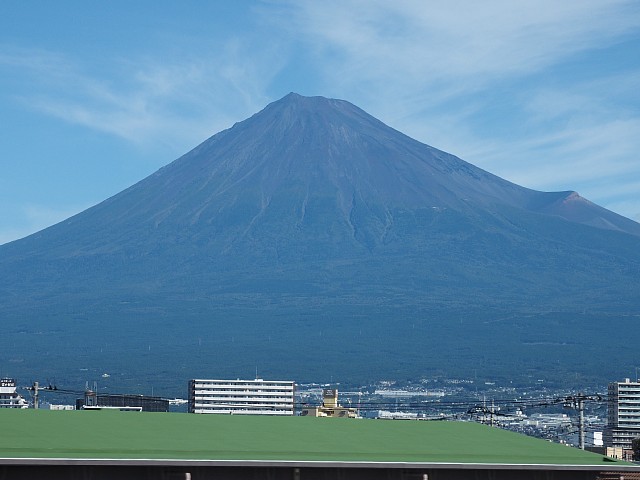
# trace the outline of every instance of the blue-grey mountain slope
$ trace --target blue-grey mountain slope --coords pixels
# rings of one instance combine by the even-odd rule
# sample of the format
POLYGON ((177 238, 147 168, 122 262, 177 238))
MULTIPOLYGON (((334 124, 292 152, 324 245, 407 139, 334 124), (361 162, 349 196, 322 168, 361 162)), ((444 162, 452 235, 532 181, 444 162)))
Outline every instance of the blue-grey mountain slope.
POLYGON ((15 348, 0 353, 0 363, 30 364, 20 350, 40 332, 49 333, 35 342, 49 355, 46 364, 64 369, 57 346, 77 353, 80 363, 146 375, 250 375, 258 364, 264 372, 307 379, 327 373, 358 379, 398 375, 416 376, 431 370, 464 372, 479 366, 497 374, 513 368, 537 377, 555 367, 586 374, 618 368, 600 366, 593 354, 601 351, 622 367, 635 361, 614 347, 630 333, 637 333, 640 308, 640 225, 592 203, 573 192, 539 192, 518 186, 393 130, 346 101, 290 94, 252 117, 216 135, 182 157, 137 184, 79 215, 24 239, 0 247, 0 304, 15 348))

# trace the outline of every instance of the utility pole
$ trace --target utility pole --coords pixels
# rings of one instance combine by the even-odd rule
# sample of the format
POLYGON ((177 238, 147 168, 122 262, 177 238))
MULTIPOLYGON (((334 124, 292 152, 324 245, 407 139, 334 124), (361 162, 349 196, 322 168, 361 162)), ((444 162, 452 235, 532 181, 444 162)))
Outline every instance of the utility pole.
POLYGON ((579 443, 580 449, 585 450, 585 442, 584 419, 584 397, 580 392, 577 399, 577 404, 579 412, 579 443))
POLYGON ((34 409, 38 409, 39 407, 39 382, 35 380, 32 387, 33 393, 34 409))
POLYGON ((38 381, 34 381, 33 385, 30 387, 23 387, 27 390, 33 392, 33 403, 34 409, 39 409, 39 392, 42 390, 57 390, 57 386, 51 386, 51 384, 47 387, 40 387, 38 381))
POLYGON ((494 420, 495 404, 493 398, 492 401, 490 413, 491 414, 490 419, 490 426, 494 427, 494 420))
POLYGON ((575 396, 568 396, 563 399, 558 400, 563 401, 566 408, 570 408, 577 409, 579 413, 579 448, 583 450, 585 449, 585 438, 584 415, 584 404, 585 400, 600 401, 603 399, 598 395, 589 396, 579 393, 575 396))
POLYGON ((488 422, 490 426, 495 426, 497 423, 495 417, 499 409, 496 406, 493 399, 490 407, 486 407, 486 398, 485 396, 482 406, 477 406, 470 408, 467 412, 467 414, 472 415, 476 415, 476 419, 481 418, 481 423, 485 424, 488 422), (483 414, 480 418, 479 414, 483 414))

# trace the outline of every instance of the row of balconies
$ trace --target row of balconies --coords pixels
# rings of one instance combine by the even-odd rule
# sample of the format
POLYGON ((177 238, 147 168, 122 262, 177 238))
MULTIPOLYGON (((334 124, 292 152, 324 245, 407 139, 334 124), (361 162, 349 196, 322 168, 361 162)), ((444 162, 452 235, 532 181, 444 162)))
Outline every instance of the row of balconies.
POLYGON ((195 402, 191 404, 193 408, 220 409, 256 409, 258 410, 273 409, 294 410, 294 404, 274 404, 266 403, 268 404, 254 403, 221 403, 195 402))
POLYGON ((253 390, 236 388, 194 388, 190 390, 193 392, 202 392, 206 393, 210 392, 217 393, 228 393, 235 392, 246 393, 250 394, 263 393, 266 395, 270 395, 277 394, 293 396, 293 390, 281 390, 271 389, 273 390, 257 389, 253 390))
POLYGON ((208 388, 236 388, 243 387, 251 389, 266 388, 278 388, 282 389, 293 390, 295 386, 294 384, 282 383, 274 383, 270 384, 258 383, 231 383, 227 382, 223 383, 199 382, 192 382, 191 384, 201 387, 208 388))
POLYGON ((280 404, 224 404, 216 403, 212 404, 202 403, 196 403, 191 405, 191 409, 201 409, 214 410, 218 409, 229 410, 236 410, 238 409, 245 410, 249 409, 271 411, 280 410, 294 410, 294 405, 280 404))
POLYGON ((289 393, 285 392, 235 392, 205 391, 194 391, 189 395, 192 397, 216 397, 225 398, 234 397, 257 398, 289 398, 293 400, 294 396, 290 391, 289 393))
POLYGON ((263 400, 267 402, 281 401, 294 403, 294 397, 285 395, 275 396, 253 395, 212 395, 206 394, 204 395, 191 395, 190 398, 193 399, 202 399, 220 401, 226 401, 236 399, 250 401, 256 401, 263 400))
POLYGON ((217 394, 227 394, 231 393, 244 394, 259 394, 272 395, 277 394, 293 396, 294 392, 291 390, 278 390, 274 389, 270 390, 260 389, 253 390, 245 389, 218 389, 220 388, 212 389, 196 388, 191 390, 192 392, 200 394, 214 393, 217 394))
POLYGON ((294 414, 292 410, 276 410, 272 411, 260 410, 236 410, 238 409, 230 410, 222 410, 200 409, 196 409, 192 411, 192 413, 201 414, 221 414, 252 415, 274 415, 291 416, 294 414))
POLYGON ((268 399, 216 399, 200 398, 196 398, 191 401, 197 404, 208 404, 229 405, 233 404, 252 405, 294 405, 294 402, 286 399, 278 399, 274 400, 268 399))
POLYGON ((290 402, 294 402, 294 397, 290 395, 280 395, 276 396, 260 395, 217 395, 206 394, 202 395, 191 395, 190 398, 193 399, 201 399, 221 401, 226 401, 236 399, 244 400, 249 401, 256 401, 263 400, 269 402, 279 401, 290 402))
POLYGON ((271 397, 277 396, 282 397, 289 397, 293 398, 293 392, 263 392, 265 391, 258 392, 236 391, 224 391, 200 390, 192 391, 192 395, 199 396, 235 396, 258 397, 260 396, 271 397))
POLYGON ((294 403, 294 398, 290 396, 258 396, 236 395, 194 395, 190 397, 193 399, 205 399, 211 401, 228 401, 232 400, 255 401, 261 401, 271 402, 280 401, 294 403))

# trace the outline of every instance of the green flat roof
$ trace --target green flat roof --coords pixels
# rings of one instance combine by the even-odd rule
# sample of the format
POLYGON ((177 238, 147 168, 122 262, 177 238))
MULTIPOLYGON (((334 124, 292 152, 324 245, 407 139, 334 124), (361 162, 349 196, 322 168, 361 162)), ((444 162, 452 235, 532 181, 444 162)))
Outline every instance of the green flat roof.
POLYGON ((0 409, 0 459, 53 459, 180 460, 235 461, 380 462, 459 464, 566 465, 601 466, 605 469, 626 464, 595 454, 475 423, 287 417, 98 411, 60 411, 0 409))

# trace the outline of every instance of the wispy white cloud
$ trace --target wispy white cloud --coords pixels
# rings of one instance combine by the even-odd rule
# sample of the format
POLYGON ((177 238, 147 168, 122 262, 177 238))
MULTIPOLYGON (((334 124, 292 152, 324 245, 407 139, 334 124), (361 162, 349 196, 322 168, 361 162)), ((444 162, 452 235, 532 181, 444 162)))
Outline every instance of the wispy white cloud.
MULTIPOLYGON (((640 199, 637 199, 637 194, 635 197, 631 197, 620 201, 612 201, 607 204, 607 208, 613 211, 620 212, 627 212, 626 216, 640 223, 640 199)), ((640 184, 635 183, 636 188, 640 188, 640 184)))
POLYGON ((634 1, 586 0, 582 2, 557 2, 549 0, 535 2, 498 0, 483 2, 455 1, 433 5, 418 0, 397 2, 352 0, 331 0, 326 2, 286 2, 289 8, 280 11, 282 28, 289 28, 317 54, 322 56, 323 72, 331 81, 351 84, 384 83, 387 90, 406 91, 406 86, 421 86, 410 92, 426 99, 440 96, 444 93, 477 88, 510 75, 520 75, 535 72, 575 53, 592 48, 602 48, 632 31, 637 31, 640 11, 634 1), (439 91, 428 93, 429 86, 438 86, 439 91))
POLYGON ((607 75, 597 79, 575 82, 568 86, 531 89, 522 105, 523 113, 520 126, 513 125, 513 138, 498 137, 489 139, 478 138, 473 140, 473 145, 467 145, 470 158, 478 159, 484 167, 516 182, 535 188, 579 189, 582 185, 598 199, 605 198, 605 190, 627 191, 631 195, 634 190, 625 188, 626 184, 640 178, 640 166, 635 157, 640 148, 640 139, 636 133, 640 128, 640 116, 637 109, 639 95, 632 79, 640 79, 639 71, 622 75, 607 75))
MULTIPOLYGON (((492 172, 529 187, 543 189, 576 189, 611 208, 629 204, 598 187, 605 184, 611 189, 627 190, 625 186, 640 175, 635 153, 640 150, 637 85, 640 78, 640 66, 626 65, 624 73, 602 71, 579 64, 582 56, 610 48, 640 33, 640 6, 633 0, 588 0, 577 2, 495 0, 486 2, 455 1, 434 5, 418 0, 397 1, 331 0, 324 2, 278 2, 275 21, 299 39, 322 67, 319 71, 332 94, 352 100, 379 117, 416 138, 453 153, 492 172), (565 62, 576 62, 562 72, 565 62)), ((631 217, 635 211, 618 210, 631 217)))
MULTIPOLYGON (((314 58, 328 94, 345 98, 359 104, 376 115, 414 134, 424 132, 427 123, 439 138, 440 116, 453 135, 473 129, 474 119, 496 101, 510 102, 512 110, 528 108, 533 115, 527 90, 530 86, 514 83, 536 77, 534 85, 547 75, 559 75, 550 69, 578 54, 600 50, 624 40, 632 34, 640 34, 640 8, 635 0, 586 0, 582 2, 557 2, 550 0, 536 2, 496 0, 484 2, 453 1, 435 6, 419 0, 394 1, 330 0, 326 2, 277 1, 281 8, 271 11, 272 21, 289 34, 314 58)), ((610 86, 593 84, 590 92, 600 103, 604 92, 612 90, 610 86)), ((538 113, 541 121, 547 121, 550 111, 538 113)), ((576 104, 565 107, 575 113, 576 104)), ((591 101, 583 95, 581 101, 591 101)))
POLYGON ((109 59, 112 63, 110 77, 104 77, 60 53, 41 50, 3 48, 4 53, 0 55, 0 69, 10 69, 13 76, 22 78, 34 85, 27 92, 17 93, 13 96, 30 108, 65 121, 110 134, 140 145, 152 142, 191 144, 202 140, 262 107, 267 100, 265 89, 269 81, 281 68, 282 62, 274 50, 266 47, 255 53, 245 40, 231 39, 225 45, 197 55, 171 59, 148 58, 109 59))
MULTIPOLYGON (((172 48, 138 49, 134 53, 117 48, 106 49, 99 59, 82 48, 55 51, 46 47, 12 43, 9 39, 0 44, 0 101, 32 118, 29 135, 39 136, 38 128, 47 128, 47 122, 39 123, 42 117, 52 117, 70 125, 76 125, 114 138, 100 137, 95 143, 107 149, 112 145, 115 152, 125 150, 132 144, 140 148, 140 163, 155 161, 151 158, 158 154, 160 163, 175 158, 213 134, 256 112, 271 100, 266 93, 269 83, 280 71, 286 59, 278 41, 258 42, 250 31, 236 37, 213 38, 198 36, 191 38, 168 38, 172 48)), ((12 207, 0 226, 0 244, 20 238, 61 220, 76 211, 53 205, 50 209, 12 207)), ((135 154, 110 156, 108 151, 99 153, 101 162, 112 162, 115 172, 139 171, 125 166, 135 154)), ((34 195, 28 192, 34 185, 26 185, 19 193, 2 192, 15 205, 34 195)), ((91 171, 93 158, 87 159, 79 154, 60 170, 75 162, 84 162, 82 171, 91 171)), ((35 155, 30 161, 35 169, 47 159, 35 155)), ((82 203, 86 198, 82 193, 70 191, 69 198, 72 202, 75 194, 82 203)), ((11 165, 15 172, 24 166, 11 165)), ((83 135, 76 130, 69 130, 75 135, 83 135)), ((90 144, 96 137, 87 136, 90 144)), ((23 151, 18 144, 14 151, 23 151)), ((69 144, 76 140, 69 136, 69 144)), ((106 185, 112 178, 104 178, 106 185)))
POLYGON ((639 147, 639 141, 633 137, 633 132, 640 128, 640 119, 611 119, 596 124, 578 125, 567 125, 555 131, 540 133, 527 139, 519 138, 511 142, 504 141, 478 142, 475 149, 469 145, 470 157, 482 159, 483 164, 516 182, 523 182, 533 187, 540 187, 545 184, 567 185, 573 182, 583 182, 597 175, 599 179, 631 174, 638 171, 639 165, 633 159, 634 153, 639 147))

